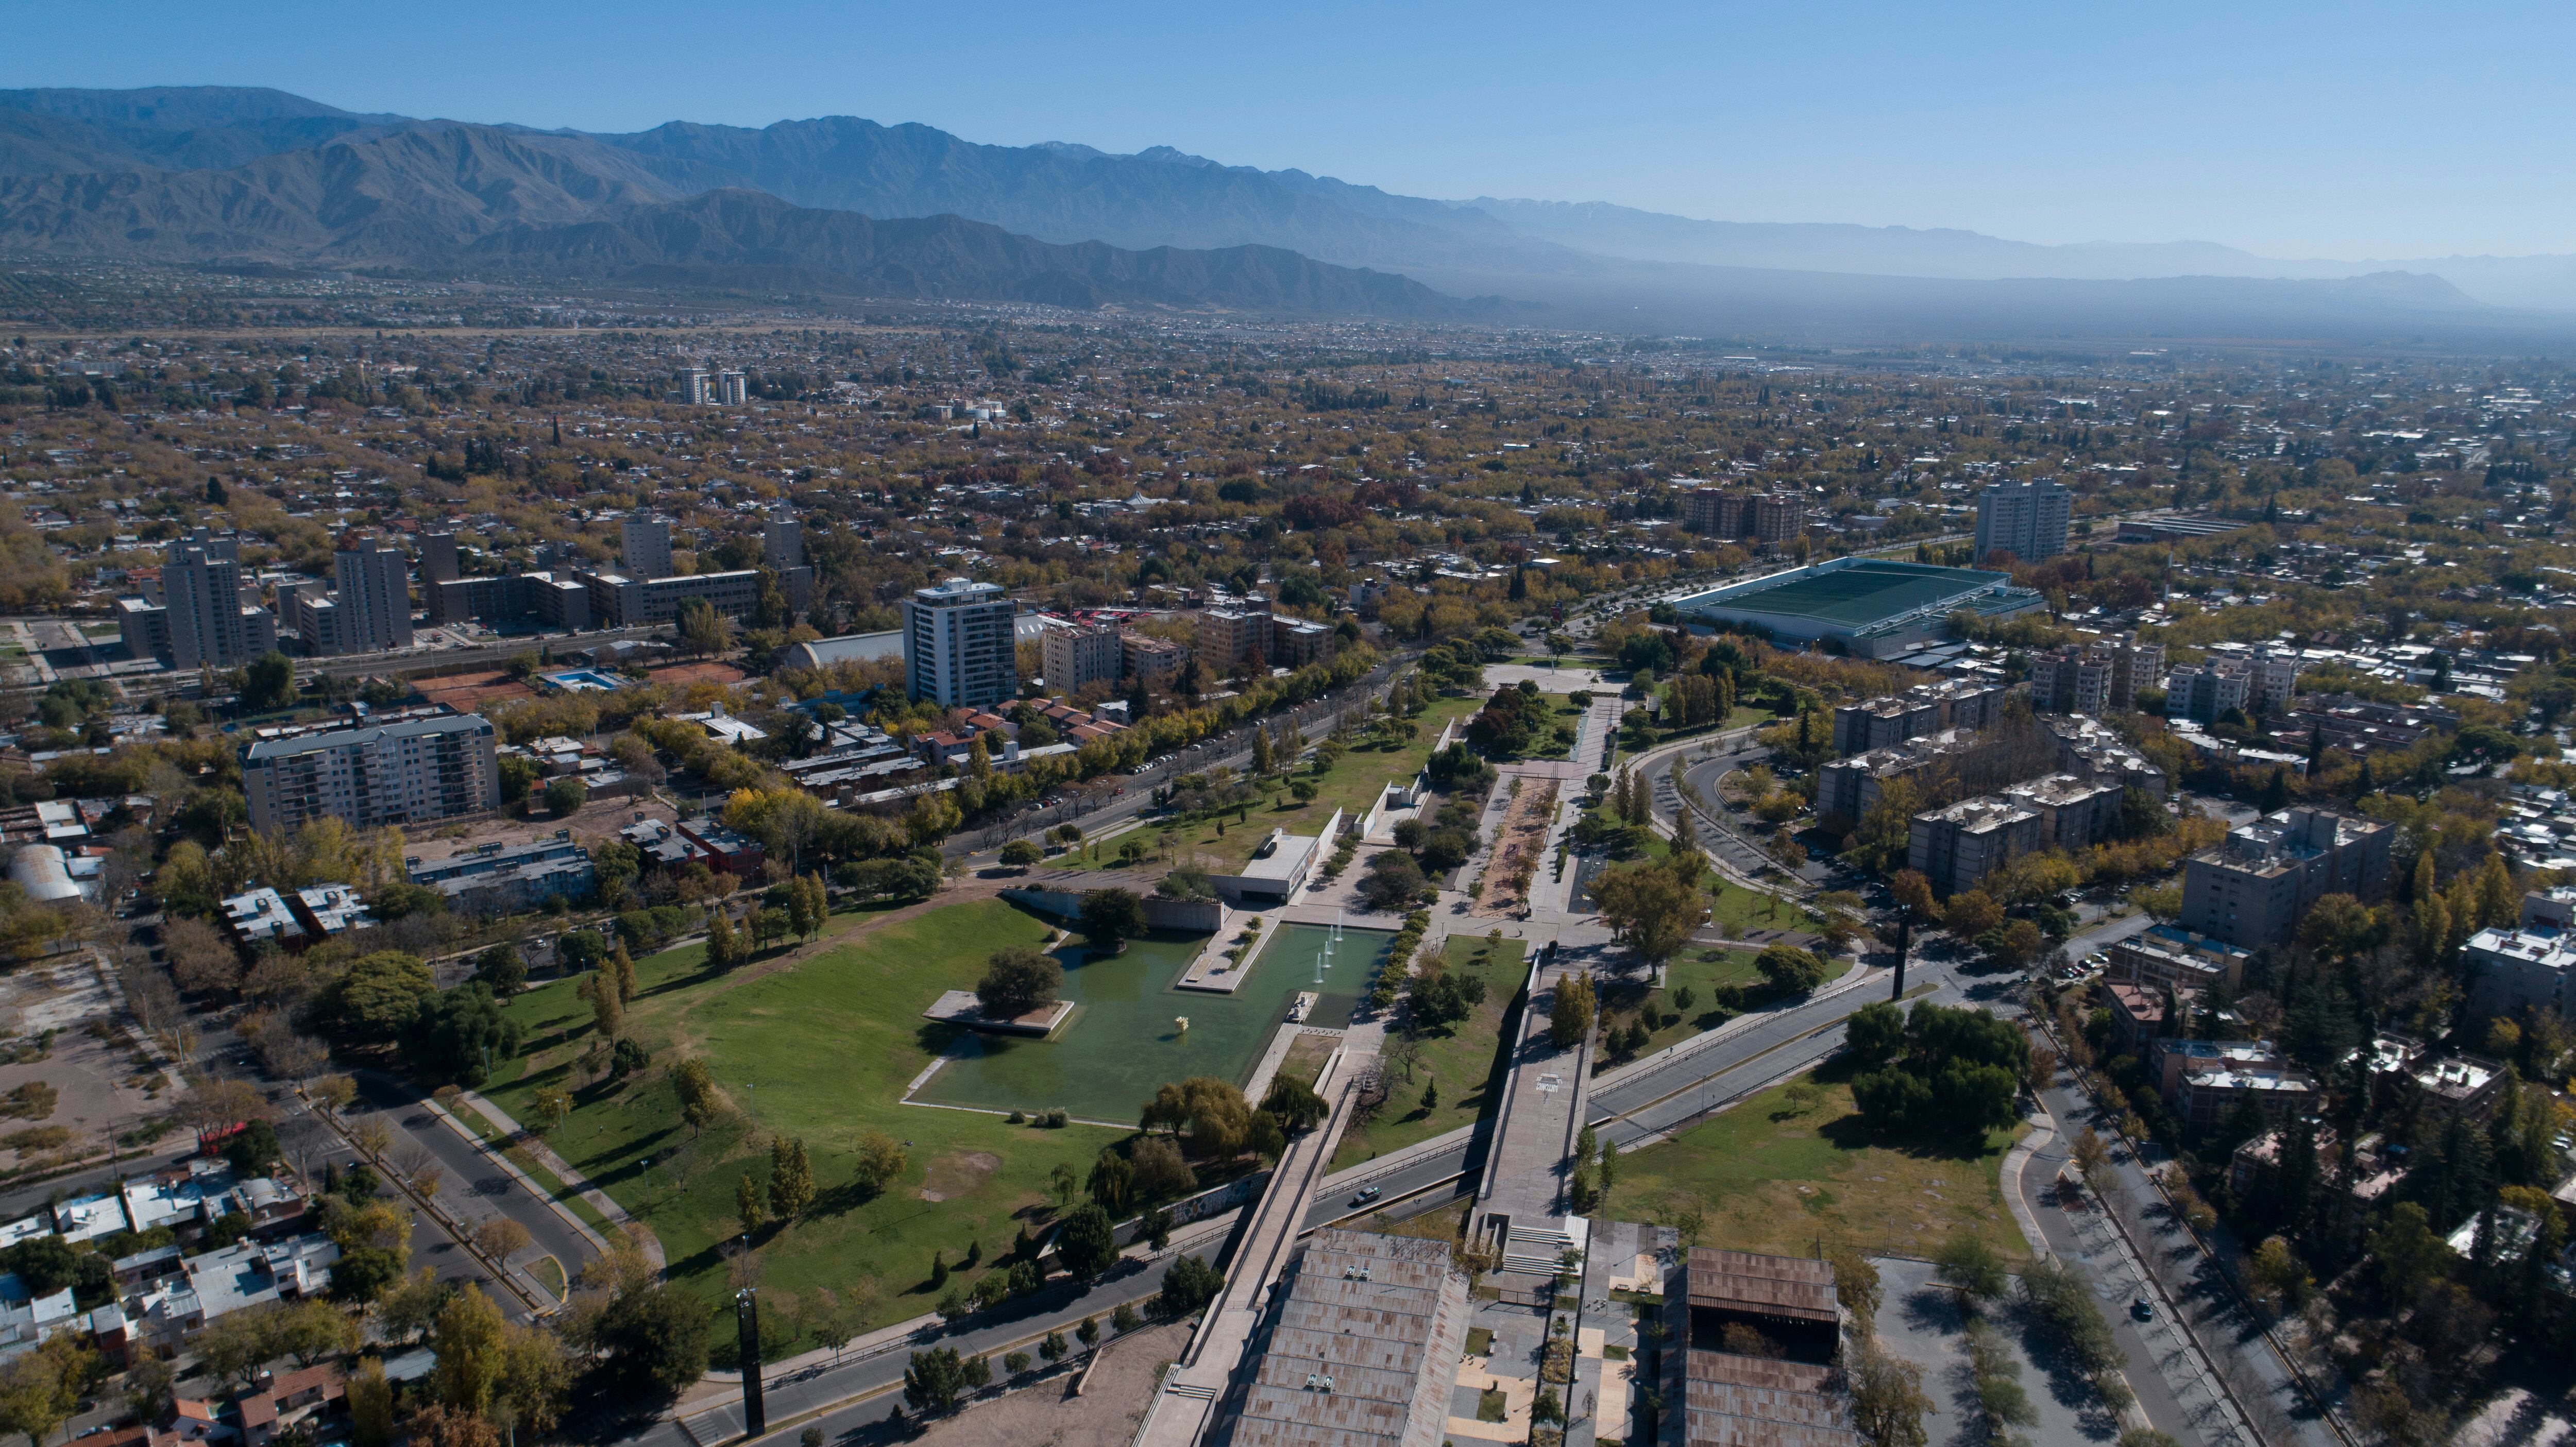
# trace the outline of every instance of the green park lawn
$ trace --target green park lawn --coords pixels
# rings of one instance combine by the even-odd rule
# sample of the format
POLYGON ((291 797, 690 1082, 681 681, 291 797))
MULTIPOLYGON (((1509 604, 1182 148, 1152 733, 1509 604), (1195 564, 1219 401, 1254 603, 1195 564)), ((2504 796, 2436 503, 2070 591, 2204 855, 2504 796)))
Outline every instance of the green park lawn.
POLYGON ((1392 749, 1365 743, 1347 750, 1328 772, 1318 777, 1308 764, 1298 766, 1287 778, 1308 780, 1317 786, 1316 798, 1301 804, 1284 785, 1273 792, 1270 804, 1251 803, 1246 813, 1197 821, 1181 829, 1184 848, 1211 867, 1231 869, 1244 863, 1273 828, 1286 828, 1292 833, 1311 833, 1322 828, 1337 807, 1353 820, 1366 813, 1387 783, 1412 781, 1426 765, 1432 745, 1450 719, 1469 717, 1481 707, 1486 695, 1479 695, 1434 698, 1413 722, 1418 726, 1411 742, 1392 749))
MULTIPOLYGON (((1702 887, 1710 896, 1711 924, 1723 929, 1729 938, 1740 938, 1747 929, 1813 930, 1820 922, 1793 898, 1782 894, 1775 905, 1771 895, 1741 886, 1712 869, 1702 874, 1702 887)), ((1663 837, 1643 830, 1632 832, 1632 853, 1616 862, 1644 859, 1660 862, 1670 857, 1673 844, 1663 837)))
MULTIPOLYGON (((971 987, 996 949, 1042 945, 1054 932, 1041 920, 999 901, 983 899, 889 920, 870 910, 836 916, 826 940, 801 951, 774 950, 722 976, 707 973, 701 945, 671 950, 637 962, 638 996, 629 1008, 627 1032, 654 1052, 641 1076, 577 1089, 571 1117, 547 1135, 552 1147, 655 1232, 666 1250, 672 1279, 714 1306, 728 1280, 717 1246, 737 1234, 736 1185, 746 1171, 765 1184, 772 1132, 804 1140, 819 1192, 805 1218, 759 1237, 766 1299, 798 1335, 836 1301, 859 1304, 864 1329, 927 1312, 935 1299, 926 1286, 934 1250, 955 1266, 975 1241, 988 1263, 1011 1246, 1018 1228, 1044 1220, 1047 1173, 1060 1162, 1081 1172, 1122 1132, 1078 1125, 1048 1131, 983 1113, 899 1105, 905 1087, 949 1041, 949 1029, 918 1018, 943 989, 971 987), (697 1136, 682 1122, 668 1067, 688 1053, 705 1059, 734 1109, 697 1136), (904 1171, 883 1193, 868 1199, 851 1188, 853 1146, 871 1129, 906 1143, 904 1171)), ((573 1060, 593 1039, 590 1008, 561 980, 521 995, 507 1007, 526 1030, 525 1056, 500 1068, 487 1094, 521 1122, 535 1119, 534 1092, 573 1084, 573 1060)), ((958 1272, 950 1284, 971 1287, 973 1273, 958 1272)))
POLYGON ((1801 1113, 1789 1097, 1794 1081, 1753 1097, 1684 1131, 1673 1140, 1625 1155, 1606 1212, 1686 1228, 1698 1217, 1697 1244, 1771 1254, 1807 1255, 1845 1243, 1870 1251, 1929 1257, 1956 1234, 1977 1235, 2010 1260, 2027 1259, 2027 1247, 2003 1201, 1999 1179, 2001 1159, 2024 1126, 1992 1131, 1973 1149, 1945 1139, 1877 1139, 1862 1126, 1842 1074, 1832 1065, 1801 1079, 1821 1088, 1816 1100, 1801 1113))
POLYGON ((1418 1037, 1418 1055, 1409 1079, 1400 1070, 1392 1080, 1389 1099, 1374 1121, 1348 1128, 1336 1152, 1336 1170, 1475 1123, 1493 1101, 1490 1087, 1496 1080, 1507 1013, 1526 979, 1525 942, 1512 938, 1490 944, 1485 936, 1461 935, 1448 939, 1444 956, 1451 971, 1486 982, 1486 999, 1464 1022, 1418 1037), (1438 1103, 1426 1111, 1419 1102, 1426 1083, 1438 1086, 1438 1103))

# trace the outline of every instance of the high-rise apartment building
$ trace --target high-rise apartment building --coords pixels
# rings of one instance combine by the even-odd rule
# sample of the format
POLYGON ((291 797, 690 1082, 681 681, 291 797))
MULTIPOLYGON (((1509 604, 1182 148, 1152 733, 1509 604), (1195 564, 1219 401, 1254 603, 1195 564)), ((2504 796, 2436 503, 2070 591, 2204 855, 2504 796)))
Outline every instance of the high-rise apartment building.
POLYGON ((1048 629, 1042 640, 1045 685, 1050 691, 1070 693, 1096 682, 1117 683, 1124 672, 1124 652, 1119 628, 1109 624, 1079 624, 1069 627, 1048 629))
POLYGON ((1192 650, 1184 645, 1143 633, 1129 632, 1122 634, 1125 673, 1156 687, 1169 688, 1192 656, 1192 650))
POLYGON ((2061 484, 2050 480, 1996 483, 1979 494, 1975 537, 1976 559, 1981 563, 1993 552, 2001 550, 2024 562, 2057 556, 2065 552, 2071 512, 2071 492, 2061 484))
POLYGON ((443 582, 456 580, 461 576, 457 540, 453 533, 441 532, 423 535, 421 543, 421 567, 424 592, 443 582))
POLYGON ((2214 658, 2199 665, 2176 667, 2167 677, 2167 717, 2190 719, 2209 724, 2230 709, 2244 710, 2253 697, 2253 677, 2245 663, 2214 658))
POLYGON ((2109 710, 2134 710, 2138 693, 2157 688, 2162 673, 2162 645, 2130 638, 2095 639, 2081 646, 2068 645, 2030 655, 2033 706, 2043 712, 2099 715, 2109 710))
POLYGON ((791 610, 801 614, 811 606, 815 570, 807 564, 800 522, 788 508, 780 507, 765 515, 763 527, 763 563, 778 575, 781 589, 791 610))
POLYGON ((2304 807, 2280 811, 2234 828, 2219 847, 2191 856, 2186 865, 2181 922, 2187 929, 2251 949, 2289 941, 2301 917, 2326 894, 2349 894, 2368 904, 2383 898, 2389 886, 2394 828, 2390 823, 2304 807))
POLYGON ((356 828, 424 823, 498 808, 500 801, 493 726, 479 715, 458 715, 254 742, 242 749, 242 775, 251 826, 262 832, 293 830, 312 818, 335 817, 356 828))
POLYGON ((622 575, 632 580, 647 581, 674 576, 669 522, 665 518, 639 517, 625 518, 621 524, 622 575))
POLYGON ((927 699, 948 707, 988 705, 1010 700, 1017 692, 1015 621, 1016 606, 999 585, 960 578, 920 589, 903 602, 908 691, 915 699, 927 699))
POLYGON ((722 370, 717 374, 714 391, 715 399, 722 405, 744 405, 747 401, 747 377, 741 370, 722 370))
POLYGON ((350 653, 406 648, 413 644, 408 567, 402 552, 376 542, 341 549, 335 556, 335 604, 338 615, 337 652, 350 653))
POLYGON ((706 369, 693 367, 684 370, 682 377, 682 396, 684 401, 691 405, 712 405, 715 399, 712 374, 706 369))
POLYGON ((237 544, 230 539, 208 540, 201 534, 195 539, 174 540, 161 573, 172 664, 181 669, 241 667, 276 647, 275 620, 266 609, 241 604, 237 544))

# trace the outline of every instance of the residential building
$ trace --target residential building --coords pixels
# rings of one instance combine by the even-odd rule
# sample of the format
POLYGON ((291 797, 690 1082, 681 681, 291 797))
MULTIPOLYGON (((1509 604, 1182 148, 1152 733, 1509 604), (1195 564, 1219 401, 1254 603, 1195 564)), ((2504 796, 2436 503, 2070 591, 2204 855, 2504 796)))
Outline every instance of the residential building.
POLYGON ((2125 980, 2107 980, 2104 985, 2104 998, 2109 1014, 2114 1048, 2125 1053, 2141 1053, 2149 1041, 2165 1036, 2180 1022, 2167 1019, 2169 1014, 2177 1015, 2196 1006, 2197 992, 2173 991, 2170 998, 2166 989, 2125 980))
POLYGON ((1885 748, 1909 739, 1947 729, 1978 730, 2000 722, 2002 706, 2010 691, 2004 684, 1981 678, 1958 678, 1915 687, 1903 693, 1836 707, 1832 737, 1836 753, 1847 754, 1885 748))
POLYGON ((2057 770, 2092 781, 2116 785, 2123 790, 2137 789, 2161 806, 2167 796, 2168 782, 2162 769, 2129 745, 2116 731, 2092 716, 2062 715, 2042 720, 2058 744, 2057 770))
POLYGON ((2174 925, 2160 924, 2106 946, 2109 962, 2105 971, 2105 980, 2150 988, 2197 991, 2222 986, 2232 993, 2241 987, 2243 971, 2251 953, 2245 949, 2174 925))
POLYGON ((2167 678, 2167 717, 2188 718, 2201 723, 2211 723, 2230 709, 2244 712, 2253 697, 2253 678, 2245 663, 2214 659, 2199 665, 2176 667, 2167 678))
POLYGON ((1150 686, 1169 689, 1193 653, 1189 647, 1160 637, 1129 631, 1120 634, 1125 674, 1139 679, 1150 686))
POLYGON ((340 609, 329 595, 313 589, 300 589, 291 594, 285 615, 305 651, 314 656, 334 656, 350 650, 343 647, 340 638, 340 609))
POLYGON ((1210 667, 1227 676, 1257 661, 1267 667, 1272 640, 1272 620, 1267 600, 1254 598, 1237 607, 1203 609, 1198 618, 1198 651, 1210 667))
POLYGON ((153 658, 168 662, 173 654, 168 609, 139 597, 117 599, 120 638, 129 659, 153 658))
POLYGON ((2250 949, 2290 940, 2300 917, 2327 894, 2348 894, 2369 903, 2384 897, 2389 883, 2394 826, 2385 822, 2303 807, 2280 811, 2234 828, 2220 846, 2189 857, 2185 869, 2182 925, 2250 949))
POLYGON ((2453 710, 2422 704, 2392 704, 2348 694, 2330 695, 2310 694, 2298 699, 2295 707, 2283 715, 2278 735, 2285 739, 2316 737, 2326 746, 2361 756, 2408 748, 2431 732, 2459 727, 2459 716, 2453 710))
POLYGON ((713 405, 716 399, 712 373, 706 368, 692 367, 683 370, 682 376, 681 397, 689 405, 713 405))
POLYGON ((1682 519, 1685 530, 1721 539, 1746 540, 1777 545, 1791 540, 1804 531, 1807 502, 1797 494, 1782 492, 1754 494, 1703 487, 1684 493, 1682 519))
POLYGON ((714 398, 721 405, 741 406, 747 402, 747 377, 743 371, 728 369, 717 372, 714 385, 714 398))
POLYGON ((1271 645, 1266 657, 1272 666, 1295 669, 1330 656, 1335 639, 1335 630, 1319 622, 1274 614, 1272 619, 1271 645))
POLYGON ((2134 709, 2138 693, 2158 688, 2163 662, 2162 644, 2128 639, 2095 639, 2079 647, 2070 644, 2030 655, 2032 705, 2041 712, 2093 715, 2134 709))
POLYGON ((236 541, 228 538, 213 541, 214 552, 199 542, 173 541, 160 575, 174 668, 239 668, 276 647, 275 618, 265 609, 240 603, 241 582, 236 541))
POLYGON ((2018 801, 1985 796, 1917 814, 1912 818, 1909 839, 1908 866, 1925 875, 1944 896, 1975 887, 1981 880, 2043 845, 2041 815, 2018 801))
POLYGON ((1042 648, 1045 685, 1051 691, 1069 694, 1095 683, 1117 684, 1124 671, 1124 651, 1119 630, 1114 624, 1092 623, 1051 630, 1043 637, 1042 648))
POLYGON ((500 802, 494 731, 487 719, 471 714, 417 719, 378 726, 256 741, 242 749, 243 784, 251 826, 263 832, 291 831, 314 817, 337 817, 353 828, 419 823, 497 809, 500 802))
POLYGON ((1981 563, 2000 550, 2025 563, 2061 555, 2066 549, 2071 511, 2071 491, 2053 480, 1996 483, 1978 495, 1975 534, 1976 559, 1981 563))
POLYGON ((492 841, 441 859, 405 858, 406 872, 410 883, 440 890, 460 910, 473 913, 502 914, 538 908, 557 895, 574 904, 589 899, 597 889, 595 865, 587 851, 566 828, 547 838, 519 841, 492 841))
POLYGON ((1955 769, 1961 759, 1979 746, 1975 735, 1967 729, 1948 729, 1829 761, 1820 767, 1816 807, 1819 815, 1858 824, 1875 807, 1884 788, 1894 780, 1913 780, 1920 789, 1945 766, 1955 769))
POLYGON ((1781 545, 1797 538, 1804 530, 1807 512, 1806 500, 1795 494, 1785 493, 1757 494, 1750 502, 1751 523, 1750 534, 1760 544, 1781 545))
POLYGON ((1700 487, 1684 492, 1682 518, 1685 530, 1694 533, 1730 537, 1739 535, 1741 530, 1741 501, 1739 496, 1716 488, 1700 487))
POLYGON ((2247 659, 2249 695, 2261 714, 2277 718, 2287 712, 2295 696, 2295 682, 2306 665, 2296 649, 2266 647, 2254 649, 2247 659))
POLYGON ((408 648, 413 644, 408 565, 401 551, 386 545, 370 543, 340 549, 335 555, 336 648, 332 652, 353 653, 408 648))
POLYGON ((533 622, 553 631, 587 632, 593 627, 589 588, 576 574, 548 572, 533 572, 519 575, 467 577, 433 584, 428 589, 428 612, 432 623, 479 621, 492 624, 533 622))
POLYGON ((2576 901, 2576 889, 2562 888, 2547 894, 2528 894, 2523 899, 2517 923, 2512 929, 2488 928, 2475 933, 2464 945, 2464 960, 2469 968, 2469 1008, 2484 1018, 2512 1018, 2527 1009, 2568 1017, 2576 1014, 2576 992, 2568 988, 2572 970, 2576 972, 2576 936, 2571 936, 2571 904, 2576 901))
MULTIPOLYGON (((616 628, 674 623, 684 603, 693 599, 706 601, 721 617, 742 618, 757 606, 761 574, 756 568, 723 572, 664 576, 644 580, 621 574, 575 573, 586 592, 587 609, 594 626, 616 628)), ((533 601, 546 598, 542 590, 531 595, 533 601)))
POLYGON ((423 534, 421 541, 421 573, 425 592, 439 583, 456 580, 461 577, 457 538, 451 531, 423 534))
POLYGON ((669 521, 658 517, 631 516, 621 521, 621 558, 623 575, 643 582, 670 577, 674 574, 669 521))
POLYGON ((2082 779, 2070 774, 2056 774, 2004 789, 2003 797, 2039 815, 2038 848, 2057 848, 2073 854, 2111 837, 2117 829, 2122 793, 2118 786, 2082 779))
POLYGON ((1002 703, 1018 695, 1014 620, 1017 608, 1001 586, 958 577, 917 591, 903 602, 908 694, 952 708, 1002 703))
POLYGON ((776 573, 788 607, 801 614, 811 606, 815 571, 807 564, 800 523, 789 509, 780 506, 765 515, 763 527, 763 565, 776 573))

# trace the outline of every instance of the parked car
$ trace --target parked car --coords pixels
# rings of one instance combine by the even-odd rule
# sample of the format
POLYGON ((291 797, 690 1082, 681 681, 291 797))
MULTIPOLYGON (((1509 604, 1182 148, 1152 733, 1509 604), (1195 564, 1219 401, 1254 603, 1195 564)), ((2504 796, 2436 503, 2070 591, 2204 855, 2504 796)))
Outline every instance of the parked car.
POLYGON ((2146 1296, 2141 1295, 2132 1300, 2131 1313, 2136 1320, 2143 1322, 2152 1320, 2154 1314, 2152 1304, 2146 1296))

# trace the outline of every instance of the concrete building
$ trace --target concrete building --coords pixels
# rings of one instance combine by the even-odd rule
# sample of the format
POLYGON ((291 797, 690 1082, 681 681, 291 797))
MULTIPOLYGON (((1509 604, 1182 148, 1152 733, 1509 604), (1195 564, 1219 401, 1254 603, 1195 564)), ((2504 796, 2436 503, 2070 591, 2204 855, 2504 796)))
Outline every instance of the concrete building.
POLYGON ((2041 814, 2021 801, 1985 796, 1913 815, 1909 836, 1908 866, 1924 874, 1944 896, 1974 887, 1987 876, 2044 845, 2041 814))
POLYGON ((475 913, 510 913, 541 907, 554 895, 579 904, 596 892, 596 870, 586 849, 565 829, 548 838, 515 842, 495 841, 433 861, 410 856, 404 861, 409 882, 442 891, 459 910, 475 913))
POLYGON ((761 574, 757 568, 724 572, 667 576, 645 580, 618 574, 576 574, 587 594, 588 609, 595 626, 617 628, 665 624, 675 621, 683 603, 694 598, 705 601, 721 616, 738 619, 751 613, 757 604, 761 574))
POLYGON ((1268 601, 1255 598, 1238 607, 1203 609, 1198 620, 1198 652, 1208 665, 1225 675, 1252 664, 1256 658, 1266 667, 1270 662, 1272 622, 1268 601))
POLYGON ((2128 744, 2118 733, 2098 719, 2078 714, 2046 718, 2043 722, 2057 742, 2057 771, 2126 789, 2136 788, 2160 805, 2168 794, 2168 781, 2162 769, 2128 744))
POLYGON ((1980 678, 1958 678, 1919 686, 1899 694, 1836 707, 1832 737, 1836 753, 1847 754, 1886 748, 1902 741, 1948 729, 1980 730, 2000 722, 2003 704, 2011 691, 2003 684, 1980 678))
POLYGON ((2132 638, 2096 639, 2079 648, 2071 644, 2030 656, 2032 702, 2040 712, 2098 715, 2114 710, 2134 710, 2139 693, 2158 688, 2163 670, 2163 645, 2132 638))
POLYGON ((714 400, 721 405, 741 406, 747 402, 747 377, 743 371, 728 369, 717 372, 714 384, 714 400))
POLYGON ((420 823, 497 809, 500 801, 493 726, 479 715, 466 714, 254 742, 241 751, 243 782, 251 826, 263 832, 294 829, 314 817, 337 817, 353 828, 420 823))
POLYGON ((1806 500, 1796 494, 1781 492, 1756 494, 1704 487, 1684 493, 1682 519, 1685 530, 1711 537, 1776 545, 1791 541, 1803 531, 1807 513, 1806 500))
POLYGON ((182 669, 241 667, 276 647, 276 620, 266 609, 242 604, 237 544, 233 539, 203 540, 172 542, 161 576, 172 665, 182 669))
POLYGON ((1749 625, 1782 642, 1817 641, 1867 659, 1893 657, 1916 650, 1924 641, 1948 636, 1952 616, 1961 613, 1996 621, 2045 609, 2047 600, 2035 590, 2013 587, 2007 574, 1852 556, 1733 583, 1667 600, 1682 616, 1716 624, 1749 625))
POLYGON ((716 401, 712 373, 705 368, 691 367, 684 370, 682 374, 681 397, 689 405, 712 405, 716 401))
POLYGON ((439 583, 456 580, 461 577, 457 539, 452 532, 423 534, 421 541, 421 573, 425 591, 439 583))
POLYGON ((1017 607, 998 584, 973 582, 961 577, 918 590, 902 603, 909 695, 951 707, 968 707, 1006 702, 1018 695, 1014 620, 1017 607))
POLYGON ((2160 924, 2106 946, 2109 962, 2105 970, 2106 980, 2158 990, 2197 991, 2223 986, 2231 992, 2241 988, 2243 970, 2251 955, 2246 949, 2177 926, 2160 924))
POLYGON ((1852 1427, 1852 1404, 1840 1362, 1842 1311, 1829 1262, 1692 1246, 1666 1288, 1659 1393, 1666 1403, 1659 1442, 1687 1447, 1752 1447, 1756 1444, 1794 1444, 1798 1447, 1860 1447, 1864 1440, 1852 1427), (1732 1326, 1750 1328, 1765 1346, 1761 1355, 1746 1355, 1732 1326))
POLYGON ((1908 739, 1827 762, 1819 770, 1819 787, 1816 806, 1819 815, 1858 823, 1876 806, 1883 788, 1897 780, 1914 780, 1919 788, 1946 765, 1955 768, 1962 756, 1978 746, 1975 737, 1968 730, 1952 729, 1908 739))
POLYGON ((315 656, 333 656, 348 651, 340 640, 340 609, 330 596, 317 590, 299 589, 292 594, 288 607, 287 620, 308 653, 315 656))
POLYGON ((1125 675, 1135 677, 1154 687, 1169 688, 1194 652, 1189 647, 1166 639, 1134 632, 1121 632, 1121 644, 1125 675))
POLYGON ((336 587, 333 599, 338 611, 337 647, 330 651, 342 653, 373 652, 413 646, 408 566, 402 552, 389 546, 371 543, 339 550, 334 558, 336 587))
POLYGON ((2121 792, 2117 786, 2085 780, 2070 774, 2057 774, 2006 788, 2004 797, 2040 816, 2038 848, 2057 848, 2074 854, 2112 836, 2119 820, 2121 792))
POLYGON ((1315 621, 1274 614, 1272 618, 1271 646, 1266 657, 1272 666, 1294 669, 1330 656, 1336 636, 1332 628, 1315 621))
POLYGON ((2182 925, 2250 949, 2289 941, 2300 919, 2322 896, 2341 893, 2372 903, 2386 895, 2395 827, 2388 823, 2304 807, 2280 811, 2234 828, 2220 846, 2190 857, 2185 868, 2182 925))
POLYGON ((2167 717, 2210 723, 2232 708, 2244 712, 2253 696, 2253 680, 2249 669, 2243 663, 2214 659, 2199 665, 2174 668, 2167 677, 2167 717))
POLYGON ((2295 682, 2306 665, 2297 650, 2266 647, 2256 648, 2248 657, 2249 693, 2264 715, 2277 717, 2287 712, 2295 696, 2295 682))
POLYGON ((1094 683, 1116 684, 1124 673, 1124 651, 1119 630, 1111 624, 1079 624, 1066 628, 1051 630, 1043 637, 1042 648, 1045 685, 1052 692, 1071 693, 1094 683))
POLYGON ((2512 1018, 2527 1009, 2567 1017, 2576 1016, 2576 990, 2570 989, 2571 972, 2576 972, 2576 919, 2576 889, 2561 888, 2546 894, 2527 894, 2522 901, 2517 923, 2512 929, 2490 928, 2477 932, 2464 945, 2464 959, 2469 968, 2469 1008, 2483 1018, 2512 1018))
POLYGON ((2147 1042, 2148 1073, 2165 1101, 2188 1126, 2202 1129, 2220 1124, 2243 1101, 2253 1103, 2271 1123, 2313 1112, 2320 1097, 2315 1078, 2276 1055, 2267 1043, 2256 1041, 2212 1041, 2163 1037, 2147 1042))
POLYGON ((1975 532, 1976 560, 1981 563, 2000 550, 2025 563, 2060 555, 2065 552, 2071 513, 2071 491, 2053 480, 1998 483, 1983 490, 1978 496, 1975 532))
POLYGON ((669 521, 658 517, 632 516, 621 521, 621 555, 623 576, 640 581, 650 581, 671 576, 674 572, 669 521))
POLYGON ((148 658, 169 662, 173 653, 168 609, 139 597, 117 599, 120 638, 129 658, 138 660, 148 658))
POLYGON ((1229 1447, 1437 1447, 1449 1438, 1450 1403, 1465 1345, 1471 1304, 1467 1278, 1453 1263, 1446 1243, 1327 1227, 1308 1240, 1271 1292, 1245 1349, 1248 1366, 1219 1401, 1209 1443, 1229 1447))

